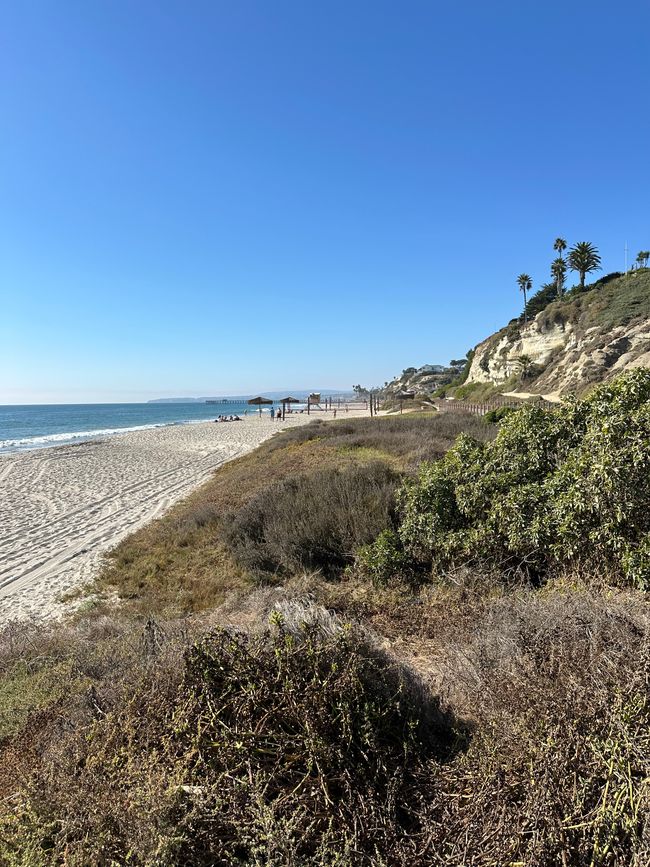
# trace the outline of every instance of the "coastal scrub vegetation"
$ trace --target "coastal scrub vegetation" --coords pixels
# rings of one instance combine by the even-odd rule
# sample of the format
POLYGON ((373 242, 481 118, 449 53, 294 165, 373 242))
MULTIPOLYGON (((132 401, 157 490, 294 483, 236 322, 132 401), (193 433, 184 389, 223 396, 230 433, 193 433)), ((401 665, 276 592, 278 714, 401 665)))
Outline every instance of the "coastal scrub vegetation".
MULTIPOLYGON (((504 574, 515 573, 537 582, 560 570, 570 568, 600 573, 610 580, 646 590, 650 585, 650 371, 640 368, 596 388, 588 398, 550 410, 534 405, 524 406, 503 419, 495 440, 483 444, 464 434, 439 462, 422 462, 415 478, 406 478, 398 493, 399 525, 391 540, 417 572, 428 571, 436 578, 457 567, 472 563, 504 574)), ((360 552, 360 565, 370 567, 375 578, 387 541, 385 536, 360 552)), ((386 577, 392 577, 396 551, 387 551, 386 577)))
MULTIPOLYGON (((650 735, 648 688, 650 629, 647 610, 633 594, 601 595, 568 586, 506 593, 468 574, 442 593, 370 595, 339 601, 339 616, 317 605, 279 597, 270 607, 259 590, 241 610, 247 625, 149 620, 137 630, 131 619, 84 619, 69 625, 12 627, 0 637, 2 678, 20 662, 43 680, 57 663, 50 700, 39 692, 39 704, 0 741, 0 863, 13 867, 156 865, 348 865, 360 867, 521 864, 532 867, 565 864, 574 867, 644 865, 650 856, 648 819, 650 735)), ((25 682, 23 707, 31 695, 25 682)))
POLYGON ((373 541, 384 528, 394 523, 394 498, 399 476, 381 461, 371 461, 362 466, 354 465, 344 469, 323 470, 287 479, 264 489, 239 511, 225 515, 224 538, 235 559, 254 575, 275 574, 292 575, 304 570, 321 570, 325 576, 334 577, 352 559, 354 551, 361 545, 373 541))
POLYGON ((200 612, 224 601, 229 592, 245 589, 262 578, 279 580, 308 568, 322 568, 331 576, 353 561, 356 548, 372 540, 392 519, 392 499, 404 473, 412 472, 422 461, 440 458, 463 430, 479 440, 493 438, 496 429, 474 416, 459 414, 414 415, 343 420, 330 424, 316 421, 274 437, 252 453, 223 466, 208 483, 164 516, 121 542, 111 554, 98 584, 103 593, 119 595, 121 607, 136 612, 174 616, 200 612))
POLYGON ((496 867, 641 867, 650 862, 650 614, 642 586, 647 579, 650 436, 650 371, 634 371, 555 411, 526 405, 491 421, 459 413, 318 422, 278 435, 254 452, 223 466, 202 489, 118 546, 96 588, 99 598, 65 623, 10 624, 0 634, 0 863, 9 867, 172 867, 210 865, 297 867, 496 867))

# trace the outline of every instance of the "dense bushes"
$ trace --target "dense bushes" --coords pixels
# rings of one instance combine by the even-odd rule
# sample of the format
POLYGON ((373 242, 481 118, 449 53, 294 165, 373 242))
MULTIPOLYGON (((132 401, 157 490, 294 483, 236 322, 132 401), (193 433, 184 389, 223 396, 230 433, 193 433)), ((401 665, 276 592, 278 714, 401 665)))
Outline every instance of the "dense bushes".
MULTIPOLYGON (((257 493, 238 508, 226 514, 220 530, 220 536, 237 563, 254 576, 288 576, 308 570, 319 570, 328 577, 335 577, 354 560, 355 552, 385 531, 389 533, 395 529, 395 492, 402 478, 398 471, 411 471, 424 460, 441 458, 463 430, 481 441, 491 439, 495 432, 474 415, 441 413, 429 416, 344 420, 333 423, 316 422, 285 433, 267 446, 269 452, 276 458, 281 454, 312 453, 315 459, 320 454, 329 456, 330 468, 292 474, 275 482, 261 484, 257 493), (335 447, 336 464, 330 458, 335 447)), ((390 566, 394 572, 400 562, 404 566, 408 558, 401 556, 390 566)))
MULTIPOLYGON (((22 695, 5 694, 6 709, 33 707, 0 742, 0 863, 9 867, 208 867, 432 867, 523 865, 527 867, 642 867, 650 862, 650 730, 648 613, 638 594, 609 592, 605 595, 563 590, 506 592, 477 575, 434 593, 370 595, 366 608, 410 666, 379 650, 364 628, 346 624, 318 606, 278 601, 267 626, 247 632, 217 629, 192 638, 183 624, 149 622, 139 632, 132 621, 13 629, 0 636, 0 678, 21 659, 34 679, 23 680, 22 695), (48 698, 42 689, 43 677, 57 682, 48 698), (456 715, 443 712, 435 695, 441 695, 456 715)), ((249 623, 259 592, 239 611, 249 623)), ((268 607, 263 603, 254 624, 267 617, 268 607)))
POLYGON ((411 469, 423 460, 442 457, 461 431, 468 431, 479 440, 489 440, 495 433, 477 417, 463 414, 443 413, 430 416, 343 420, 333 423, 316 422, 285 433, 267 446, 269 452, 276 458, 283 452, 289 455, 304 446, 316 456, 328 447, 336 449, 337 463, 328 468, 293 474, 275 481, 261 477, 258 491, 238 508, 226 513, 218 534, 240 567, 257 577, 273 575, 287 576, 309 570, 319 570, 328 577, 334 577, 353 561, 356 549, 372 542, 381 532, 395 529, 394 494, 401 480, 399 472, 391 468, 411 469), (343 463, 339 456, 349 457, 350 463, 343 463))
POLYGON ((411 676, 374 648, 359 630, 347 627, 325 636, 319 624, 286 624, 279 614, 270 633, 251 637, 215 632, 196 646, 188 658, 187 686, 191 698, 182 734, 187 756, 193 756, 187 781, 203 788, 187 820, 187 832, 179 856, 179 864, 251 864, 296 863, 318 853, 325 863, 354 863, 354 850, 368 850, 383 838, 383 848, 400 834, 400 824, 408 821, 406 803, 399 807, 391 828, 385 828, 387 802, 401 803, 414 773, 431 756, 446 757, 455 735, 450 721, 411 676), (347 856, 337 849, 336 840, 343 840, 347 856), (266 823, 267 840, 259 826, 266 823))
POLYGON ((545 576, 555 567, 582 566, 596 573, 643 589, 650 585, 650 371, 639 368, 597 388, 588 398, 553 411, 526 405, 503 421, 494 442, 482 444, 464 435, 440 462, 422 464, 415 480, 406 480, 399 493, 400 521, 398 533, 404 550, 414 561, 438 574, 461 564, 479 562, 490 567, 523 572, 536 579, 545 576))
POLYGON ((526 315, 529 320, 534 319, 537 314, 558 298, 557 287, 555 283, 546 283, 535 293, 531 296, 526 305, 526 315))
MULTIPOLYGON (((354 466, 364 466, 370 461, 381 461, 397 472, 409 472, 424 459, 434 459, 445 453, 463 429, 479 440, 493 438, 496 428, 484 424, 476 415, 432 413, 428 415, 412 414, 389 418, 342 418, 333 423, 316 420, 307 425, 284 430, 253 451, 222 466, 207 483, 164 515, 124 539, 107 556, 106 564, 97 582, 100 593, 111 598, 118 593, 123 610, 169 617, 207 610, 223 602, 230 592, 250 587, 253 576, 235 559, 225 538, 229 533, 228 520, 270 487, 275 492, 284 481, 308 478, 314 473, 334 474, 354 466)), ((348 564, 351 550, 346 546, 335 558, 339 564, 348 564)), ((366 536, 354 540, 355 546, 368 541, 366 536)), ((332 518, 322 510, 321 514, 331 526, 332 518)), ((317 499, 320 495, 318 486, 311 486, 317 499)), ((275 508, 273 492, 266 499, 275 508)), ((276 560, 268 567, 275 572, 276 560)), ((349 507, 342 501, 343 513, 349 507)), ((374 528, 379 533, 386 525, 374 528)))
POLYGON ((109 684, 110 678, 57 714, 66 723, 59 728, 53 718, 39 749, 44 764, 21 793, 0 811, 0 863, 30 867, 128 864, 161 867, 188 865, 354 864, 378 846, 386 853, 410 827, 408 789, 426 762, 450 758, 456 733, 453 722, 414 676, 373 645, 360 629, 342 625, 319 609, 301 610, 298 618, 288 620, 278 611, 266 631, 249 634, 218 630, 206 634, 179 659, 179 645, 160 633, 146 652, 132 652, 129 684, 109 684))
POLYGON ((223 533, 229 547, 238 562, 253 574, 290 574, 304 570, 320 569, 324 574, 332 576, 353 560, 354 552, 359 546, 371 542, 383 529, 394 525, 394 493, 400 477, 380 461, 338 470, 318 471, 288 479, 265 488, 242 508, 226 517, 223 533))

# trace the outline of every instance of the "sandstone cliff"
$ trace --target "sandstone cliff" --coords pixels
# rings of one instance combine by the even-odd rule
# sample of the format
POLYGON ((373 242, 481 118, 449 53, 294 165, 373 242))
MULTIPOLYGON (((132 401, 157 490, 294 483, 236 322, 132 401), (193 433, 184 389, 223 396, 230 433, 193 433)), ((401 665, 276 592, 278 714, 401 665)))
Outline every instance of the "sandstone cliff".
POLYGON ((643 269, 624 276, 603 279, 585 291, 569 293, 565 298, 551 303, 526 325, 516 321, 488 338, 476 347, 464 390, 469 391, 481 384, 497 386, 506 391, 556 395, 582 392, 592 385, 633 366, 650 366, 650 269, 643 269))

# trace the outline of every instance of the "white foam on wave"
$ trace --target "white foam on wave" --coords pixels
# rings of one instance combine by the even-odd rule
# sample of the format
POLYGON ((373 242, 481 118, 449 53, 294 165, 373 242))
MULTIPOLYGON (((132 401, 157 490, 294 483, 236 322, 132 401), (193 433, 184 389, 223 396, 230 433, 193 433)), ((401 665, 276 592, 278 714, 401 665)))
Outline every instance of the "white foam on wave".
POLYGON ((45 435, 15 439, 0 440, 0 452, 38 448, 56 445, 64 445, 95 438, 151 429, 188 423, 184 420, 180 421, 154 423, 129 427, 101 429, 87 431, 69 432, 62 432, 45 435))

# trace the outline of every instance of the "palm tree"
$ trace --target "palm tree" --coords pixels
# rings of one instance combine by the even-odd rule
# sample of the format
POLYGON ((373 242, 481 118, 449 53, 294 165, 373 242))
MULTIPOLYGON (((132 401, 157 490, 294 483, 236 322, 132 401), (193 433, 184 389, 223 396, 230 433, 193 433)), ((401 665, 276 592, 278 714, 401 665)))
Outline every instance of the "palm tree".
POLYGON ((520 373, 522 379, 526 379, 530 370, 532 366, 532 358, 528 355, 525 354, 520 356, 517 360, 520 365, 520 373))
POLYGON ((553 249, 558 252, 560 258, 562 258, 562 254, 567 247, 567 242, 562 238, 557 238, 554 243, 553 249))
POLYGON ((527 305, 527 292, 531 290, 532 286, 532 281, 529 275, 523 273, 518 276, 517 281, 518 285, 524 296, 524 324, 527 324, 527 313, 526 309, 527 305))
POLYGON ((636 260, 639 267, 647 267, 648 260, 650 259, 650 251, 640 251, 637 256, 636 260))
POLYGON ((560 256, 554 260, 551 266, 551 272, 555 282, 558 297, 562 297, 564 293, 564 282, 566 274, 566 261, 560 256))
POLYGON ((597 248, 589 242, 578 242, 570 249, 568 257, 568 262, 570 269, 579 273, 580 277, 580 287, 584 290, 586 274, 601 268, 601 260, 597 248))

